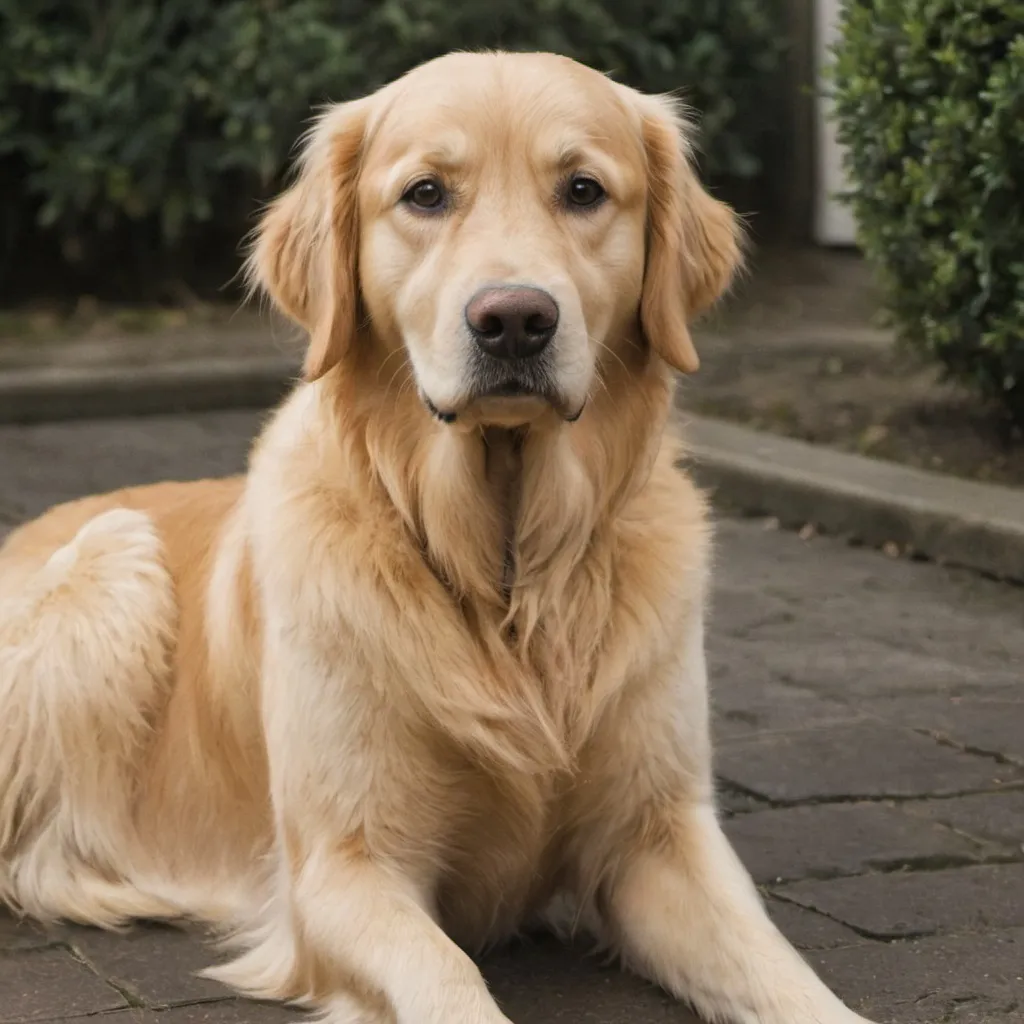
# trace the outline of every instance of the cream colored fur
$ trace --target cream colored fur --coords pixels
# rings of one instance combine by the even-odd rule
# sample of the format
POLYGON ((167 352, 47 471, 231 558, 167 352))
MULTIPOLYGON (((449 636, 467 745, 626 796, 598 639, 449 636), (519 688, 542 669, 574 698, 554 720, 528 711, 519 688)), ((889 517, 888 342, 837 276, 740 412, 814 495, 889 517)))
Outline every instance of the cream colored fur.
POLYGON ((715 818, 702 629, 710 550, 704 501, 676 464, 679 450, 668 424, 673 370, 697 366, 686 323, 724 291, 739 259, 735 217, 702 190, 688 163, 684 125, 668 101, 639 95, 569 61, 545 55, 461 55, 430 63, 372 97, 330 110, 312 131, 296 182, 265 214, 250 262, 254 282, 310 333, 307 376, 260 434, 245 478, 132 489, 59 507, 13 534, 0 557, 0 898, 29 915, 113 925, 134 917, 186 917, 228 933, 239 956, 216 974, 246 993, 319 1007, 333 1024, 499 1024, 504 1020, 469 955, 568 904, 572 918, 629 963, 714 1020, 745 1024, 850 1024, 862 1020, 833 997, 771 924, 715 818), (474 288, 497 279, 547 288, 560 305, 552 401, 474 399, 461 311, 474 288), (411 212, 399 197, 417 173, 452 182, 452 205, 440 216, 411 212), (609 199, 583 214, 559 205, 567 172, 600 177, 609 199), (453 411, 454 424, 434 421, 425 400, 453 411))

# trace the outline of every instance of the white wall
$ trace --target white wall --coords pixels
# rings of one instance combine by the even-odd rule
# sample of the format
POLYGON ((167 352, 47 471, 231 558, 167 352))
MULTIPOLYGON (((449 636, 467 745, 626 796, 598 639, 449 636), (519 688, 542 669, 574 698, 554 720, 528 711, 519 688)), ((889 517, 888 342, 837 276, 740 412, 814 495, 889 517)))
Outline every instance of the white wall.
MULTIPOLYGON (((815 240, 822 245, 853 245, 855 238, 854 221, 849 209, 834 198, 835 193, 845 189, 846 183, 842 168, 842 149, 836 141, 834 124, 828 115, 831 104, 820 94, 817 100, 817 155, 814 225, 815 240)), ((829 50, 836 36, 839 0, 814 0, 816 66, 819 71, 817 82, 819 90, 825 86, 819 70, 829 61, 829 50)))

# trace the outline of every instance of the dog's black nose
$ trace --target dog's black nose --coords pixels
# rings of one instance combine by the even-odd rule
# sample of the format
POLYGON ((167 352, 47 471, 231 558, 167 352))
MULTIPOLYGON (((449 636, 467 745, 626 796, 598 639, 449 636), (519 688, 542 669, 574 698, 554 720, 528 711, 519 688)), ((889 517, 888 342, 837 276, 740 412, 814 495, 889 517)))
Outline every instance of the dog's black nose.
POLYGON ((559 317, 558 305, 550 294, 538 288, 523 286, 486 287, 475 294, 466 307, 465 318, 470 331, 480 349, 488 355, 501 360, 526 359, 538 355, 552 339, 557 328, 559 317))

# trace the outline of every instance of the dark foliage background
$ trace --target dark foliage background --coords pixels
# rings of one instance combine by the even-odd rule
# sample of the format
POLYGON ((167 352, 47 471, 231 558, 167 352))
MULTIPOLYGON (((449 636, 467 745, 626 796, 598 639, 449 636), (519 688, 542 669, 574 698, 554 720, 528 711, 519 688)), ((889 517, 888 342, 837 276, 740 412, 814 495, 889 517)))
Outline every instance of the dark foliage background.
POLYGON ((701 115, 705 175, 719 181, 749 180, 759 174, 781 48, 775 8, 770 0, 0 0, 0 298, 35 289, 110 292, 161 289, 174 280, 198 287, 227 280, 235 266, 238 241, 250 227, 257 204, 278 186, 296 138, 313 106, 366 93, 429 57, 457 48, 543 49, 566 53, 648 91, 680 90, 701 115))
POLYGON ((840 139, 847 147, 852 202, 862 247, 879 270, 894 323, 907 341, 938 361, 953 375, 1000 405, 1018 426, 1024 426, 1024 3, 1019 0, 845 0, 834 78, 840 139))

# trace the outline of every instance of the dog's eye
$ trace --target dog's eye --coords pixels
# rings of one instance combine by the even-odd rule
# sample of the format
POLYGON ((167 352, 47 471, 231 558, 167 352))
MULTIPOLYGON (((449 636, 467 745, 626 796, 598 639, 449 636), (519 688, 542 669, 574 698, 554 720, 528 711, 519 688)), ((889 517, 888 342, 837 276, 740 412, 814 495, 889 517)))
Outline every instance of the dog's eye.
POLYGON ((595 206, 605 198, 606 193, 602 186, 594 179, 583 176, 576 176, 569 183, 567 194, 568 202, 573 206, 583 208, 595 206))
POLYGON ((433 179, 422 179, 409 187, 401 197, 402 201, 415 209, 425 212, 437 212, 445 206, 446 194, 440 183, 433 179))

